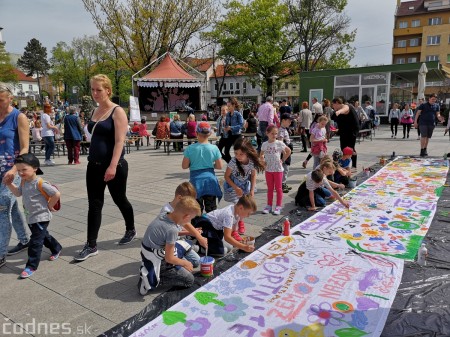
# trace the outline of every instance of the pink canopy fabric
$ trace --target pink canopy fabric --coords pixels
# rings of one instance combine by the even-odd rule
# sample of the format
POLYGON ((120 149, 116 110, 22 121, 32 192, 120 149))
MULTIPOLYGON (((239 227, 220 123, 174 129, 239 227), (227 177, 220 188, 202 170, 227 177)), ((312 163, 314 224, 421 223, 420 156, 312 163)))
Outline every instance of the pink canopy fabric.
POLYGON ((141 81, 152 80, 152 81, 159 80, 191 80, 198 81, 198 79, 188 73, 178 65, 178 63, 171 57, 168 52, 159 65, 151 72, 146 75, 140 79, 141 81))

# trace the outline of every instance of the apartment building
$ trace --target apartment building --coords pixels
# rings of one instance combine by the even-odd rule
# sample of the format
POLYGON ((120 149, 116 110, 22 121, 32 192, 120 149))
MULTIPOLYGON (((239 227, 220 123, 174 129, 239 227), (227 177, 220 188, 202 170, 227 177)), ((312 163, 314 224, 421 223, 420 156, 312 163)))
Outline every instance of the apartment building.
POLYGON ((398 0, 395 18, 395 25, 393 33, 394 42, 392 52, 392 60, 393 64, 402 64, 433 61, 439 61, 442 65, 446 65, 450 64, 450 0, 424 0, 402 1, 398 0))

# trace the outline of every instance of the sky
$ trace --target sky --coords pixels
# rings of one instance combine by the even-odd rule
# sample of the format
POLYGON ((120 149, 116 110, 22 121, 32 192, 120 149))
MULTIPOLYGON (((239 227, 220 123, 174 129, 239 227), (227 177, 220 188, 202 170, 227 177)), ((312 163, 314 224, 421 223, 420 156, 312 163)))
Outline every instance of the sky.
MULTIPOLYGON (((60 41, 64 41, 69 44, 76 38, 86 35, 94 35, 98 33, 90 15, 85 9, 81 0, 0 0, 0 26, 3 39, 6 43, 6 50, 11 53, 23 53, 25 47, 32 38, 38 39, 46 48, 49 56, 53 47, 60 41)), ((355 56, 351 62, 352 66, 391 64, 392 37, 396 0, 349 0, 346 9, 346 13, 351 19, 351 30, 357 29, 356 39, 353 45, 356 49, 355 56)))

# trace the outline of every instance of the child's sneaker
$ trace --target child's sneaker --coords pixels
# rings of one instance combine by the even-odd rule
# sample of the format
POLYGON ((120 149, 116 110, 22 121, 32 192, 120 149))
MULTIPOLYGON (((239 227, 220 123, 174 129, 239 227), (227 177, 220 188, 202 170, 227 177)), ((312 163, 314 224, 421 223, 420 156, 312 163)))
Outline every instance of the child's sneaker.
POLYGON ((242 238, 237 231, 232 231, 231 236, 237 241, 242 241, 242 238))
POLYGON ((240 234, 244 234, 246 229, 245 227, 245 223, 241 220, 238 223, 238 233, 240 234))
POLYGON ((31 277, 35 271, 35 270, 32 269, 28 267, 26 267, 19 276, 23 279, 31 277))
POLYGON ((290 187, 286 184, 282 184, 282 189, 283 193, 287 193, 289 192, 291 188, 288 188, 290 187))
POLYGON ((54 261, 58 259, 62 249, 57 253, 56 254, 52 254, 49 258, 50 261, 54 261))
POLYGON ((267 207, 266 205, 262 211, 263 214, 268 214, 272 211, 272 207, 271 205, 267 205, 267 207))
POLYGON ((302 167, 304 168, 308 167, 307 166, 308 161, 306 160, 302 162, 302 167))
POLYGON ((281 213, 282 207, 280 206, 276 206, 275 210, 273 212, 274 215, 280 215, 281 213))

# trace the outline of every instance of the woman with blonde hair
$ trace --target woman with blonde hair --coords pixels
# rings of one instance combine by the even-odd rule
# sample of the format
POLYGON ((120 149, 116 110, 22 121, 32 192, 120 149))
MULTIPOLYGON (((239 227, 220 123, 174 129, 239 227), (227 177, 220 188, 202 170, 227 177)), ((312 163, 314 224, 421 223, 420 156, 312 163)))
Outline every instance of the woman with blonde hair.
MULTIPOLYGON (((182 131, 183 127, 183 123, 181 122, 180 117, 177 113, 173 116, 173 120, 170 123, 170 139, 183 139, 183 133, 182 131)), ((181 151, 183 148, 183 142, 173 142, 173 149, 176 151, 181 151)))
POLYGON ((302 109, 299 113, 299 117, 298 119, 301 137, 303 148, 301 152, 307 152, 310 145, 309 142, 310 136, 309 132, 310 126, 313 120, 312 112, 309 108, 309 105, 307 101, 303 101, 302 104, 302 109))
POLYGON ((106 75, 100 74, 92 77, 90 81, 92 98, 98 103, 98 107, 93 111, 91 119, 88 123, 88 130, 91 134, 91 139, 86 176, 86 181, 88 197, 87 240, 84 248, 73 258, 78 261, 83 261, 90 257, 98 254, 97 245, 97 240, 102 218, 102 210, 104 202, 104 192, 107 185, 113 200, 120 210, 124 218, 126 227, 125 233, 118 245, 124 245, 130 243, 136 236, 133 208, 126 196, 126 189, 128 174, 128 164, 124 157, 124 143, 127 131, 128 122, 126 114, 122 108, 111 101, 112 93, 112 82, 106 75))

